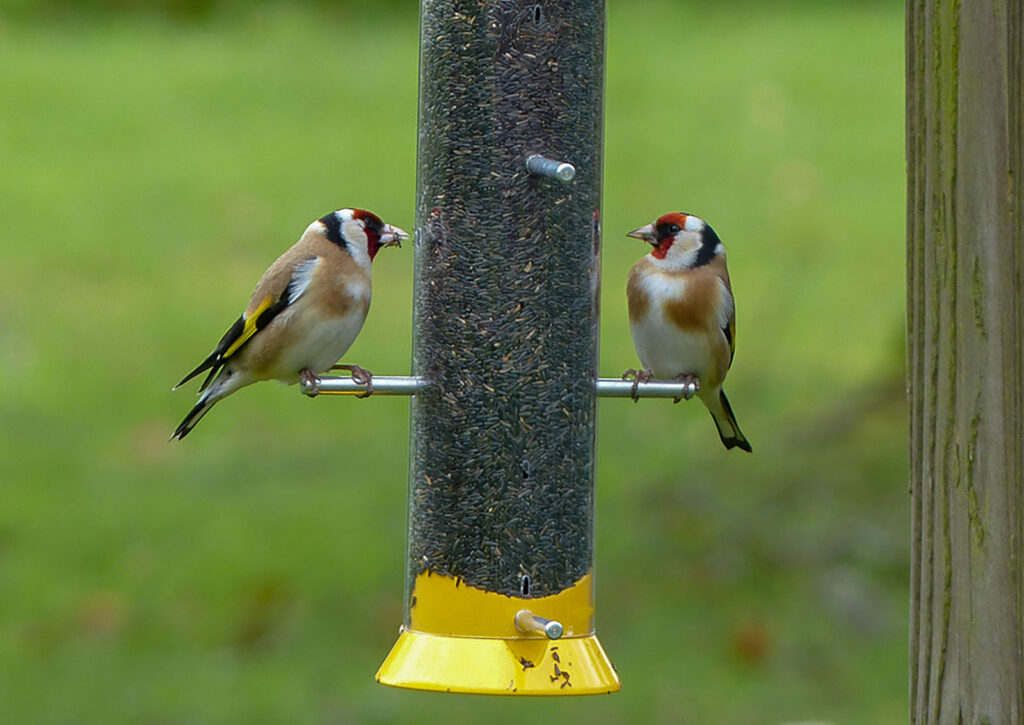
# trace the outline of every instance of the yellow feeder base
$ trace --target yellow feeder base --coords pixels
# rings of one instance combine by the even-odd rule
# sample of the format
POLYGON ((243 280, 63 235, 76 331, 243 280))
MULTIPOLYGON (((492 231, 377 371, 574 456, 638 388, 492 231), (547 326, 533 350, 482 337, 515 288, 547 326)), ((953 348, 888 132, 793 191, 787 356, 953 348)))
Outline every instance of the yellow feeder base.
POLYGON ((476 694, 509 695, 572 695, 601 694, 619 691, 621 684, 616 672, 595 635, 557 639, 501 639, 436 635, 405 630, 404 626, 398 640, 376 675, 377 681, 385 685, 429 691, 476 694))
POLYGON ((511 597, 470 587, 451 577, 423 572, 415 579, 408 626, 403 626, 398 641, 377 673, 376 680, 386 685, 423 690, 459 693, 522 695, 574 695, 610 693, 622 688, 618 676, 593 631, 593 579, 588 573, 571 587, 555 595, 531 599, 511 597), (565 635, 552 641, 542 635, 519 632, 515 624, 516 613, 524 609, 544 617, 560 621, 565 635))

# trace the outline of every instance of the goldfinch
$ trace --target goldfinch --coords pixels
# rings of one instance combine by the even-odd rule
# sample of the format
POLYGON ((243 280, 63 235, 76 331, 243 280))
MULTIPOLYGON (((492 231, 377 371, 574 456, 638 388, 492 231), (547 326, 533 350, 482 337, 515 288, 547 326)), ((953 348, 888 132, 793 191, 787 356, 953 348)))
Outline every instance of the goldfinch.
MULTIPOLYGON (((397 245, 408 236, 403 230, 383 223, 375 214, 361 209, 339 209, 311 223, 296 244, 284 253, 265 271, 244 311, 205 360, 175 385, 174 390, 206 370, 210 371, 200 388, 200 399, 170 437, 182 440, 215 403, 245 386, 258 381, 274 379, 286 384, 319 382, 317 374, 331 367, 351 346, 366 319, 371 299, 371 262, 382 247, 397 245)), ((336 366, 352 370, 354 379, 370 385, 371 375, 357 366, 336 366)))
POLYGON ((735 308, 723 245, 712 227, 696 216, 684 213, 667 213, 651 224, 631 231, 626 235, 650 243, 654 248, 633 266, 628 278, 627 293, 631 335, 644 371, 628 371, 638 379, 678 379, 698 385, 696 394, 709 410, 725 447, 752 451, 751 445, 742 433, 721 385, 732 362, 735 345, 735 308))

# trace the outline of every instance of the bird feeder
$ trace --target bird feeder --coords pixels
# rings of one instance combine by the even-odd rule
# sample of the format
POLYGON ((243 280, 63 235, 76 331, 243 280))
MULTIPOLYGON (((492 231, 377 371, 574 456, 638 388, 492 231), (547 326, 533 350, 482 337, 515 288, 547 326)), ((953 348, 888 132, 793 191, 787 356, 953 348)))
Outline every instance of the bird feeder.
MULTIPOLYGON (((393 686, 446 692, 547 695, 605 693, 620 689, 619 679, 594 632, 594 444, 597 395, 677 397, 688 391, 679 383, 597 380, 598 346, 605 0, 421 0, 418 173, 415 244, 413 377, 375 377, 375 394, 412 394, 405 610, 399 639, 376 675, 379 682, 393 686)), ((353 380, 326 377, 316 393, 363 393, 353 380)))

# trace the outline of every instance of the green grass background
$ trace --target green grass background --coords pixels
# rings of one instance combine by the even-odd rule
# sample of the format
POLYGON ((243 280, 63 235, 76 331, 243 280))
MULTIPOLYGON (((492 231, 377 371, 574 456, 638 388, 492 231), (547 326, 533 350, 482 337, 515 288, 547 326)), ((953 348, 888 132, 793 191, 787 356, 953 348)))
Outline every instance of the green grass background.
MULTIPOLYGON (((897 4, 744 4, 727 9, 652 0, 613 3, 609 6, 601 369, 608 377, 636 364, 626 325, 624 285, 629 266, 645 249, 622 234, 670 209, 699 213, 714 225, 726 243, 738 306, 737 356, 726 389, 756 454, 726 453, 700 405, 605 400, 599 410, 596 543, 598 632, 625 685, 615 696, 545 700, 447 696, 393 690, 372 681, 401 621, 408 428, 408 400, 305 399, 296 389, 263 383, 221 404, 183 444, 166 439, 193 401, 191 391, 169 392, 238 314, 259 275, 311 220, 341 205, 365 206, 407 229, 412 227, 416 129, 417 9, 270 5, 185 23, 146 14, 0 18, 0 721, 13 723, 390 723, 394 722, 895 723, 906 722, 908 527, 903 389, 903 291, 902 8, 897 4)), ((378 257, 371 318, 347 358, 382 373, 406 373, 410 358, 412 248, 408 245, 378 257)))

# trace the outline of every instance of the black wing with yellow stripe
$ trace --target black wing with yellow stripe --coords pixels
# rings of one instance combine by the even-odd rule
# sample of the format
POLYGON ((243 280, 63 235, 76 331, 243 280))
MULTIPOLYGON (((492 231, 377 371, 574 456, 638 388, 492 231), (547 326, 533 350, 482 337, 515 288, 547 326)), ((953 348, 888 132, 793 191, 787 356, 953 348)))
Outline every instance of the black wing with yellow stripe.
POLYGON ((209 356, 176 385, 175 389, 206 370, 210 371, 200 387, 200 391, 206 389, 226 362, 234 355, 260 330, 267 326, 292 300, 291 290, 293 285, 288 285, 276 300, 269 296, 265 297, 249 317, 241 315, 224 335, 209 356))

